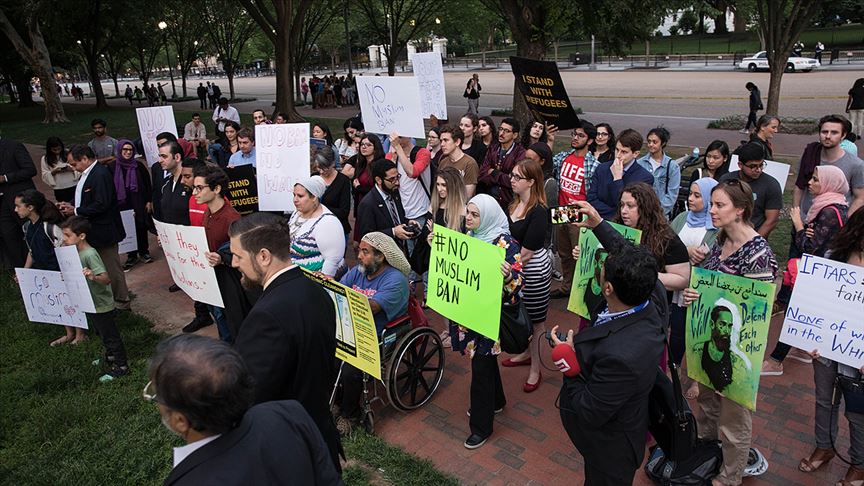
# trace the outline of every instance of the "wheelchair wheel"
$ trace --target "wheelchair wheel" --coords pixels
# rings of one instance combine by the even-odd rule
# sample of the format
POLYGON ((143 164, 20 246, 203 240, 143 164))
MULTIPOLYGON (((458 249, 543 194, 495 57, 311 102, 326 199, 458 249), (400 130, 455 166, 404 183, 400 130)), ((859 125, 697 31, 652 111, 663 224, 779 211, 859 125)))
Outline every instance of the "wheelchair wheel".
POLYGON ((438 334, 433 329, 426 327, 420 327, 410 331, 398 342, 385 374, 387 392, 390 402, 398 409, 404 411, 416 409, 428 402, 439 386, 442 378, 445 363, 444 358, 444 348, 438 334))

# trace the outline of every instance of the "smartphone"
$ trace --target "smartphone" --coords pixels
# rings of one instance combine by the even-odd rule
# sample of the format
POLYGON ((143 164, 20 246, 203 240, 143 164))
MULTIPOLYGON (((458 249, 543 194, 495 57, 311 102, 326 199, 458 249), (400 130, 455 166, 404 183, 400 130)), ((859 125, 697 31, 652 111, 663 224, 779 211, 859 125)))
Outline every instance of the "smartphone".
POLYGON ((551 224, 566 224, 580 222, 582 221, 584 216, 578 211, 578 207, 574 205, 569 206, 565 206, 551 207, 549 210, 549 216, 551 224))

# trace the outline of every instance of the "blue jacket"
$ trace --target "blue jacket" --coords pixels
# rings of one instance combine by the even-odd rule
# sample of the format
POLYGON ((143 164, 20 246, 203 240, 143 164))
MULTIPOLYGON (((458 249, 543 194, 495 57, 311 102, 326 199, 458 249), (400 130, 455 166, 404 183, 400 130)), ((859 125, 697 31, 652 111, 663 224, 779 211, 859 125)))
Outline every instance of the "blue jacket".
POLYGON ((598 166, 593 175, 588 190, 587 200, 599 213, 604 219, 612 219, 616 215, 622 192, 625 186, 634 182, 644 182, 653 187, 654 177, 634 160, 619 181, 614 181, 611 171, 611 162, 604 163, 598 166))

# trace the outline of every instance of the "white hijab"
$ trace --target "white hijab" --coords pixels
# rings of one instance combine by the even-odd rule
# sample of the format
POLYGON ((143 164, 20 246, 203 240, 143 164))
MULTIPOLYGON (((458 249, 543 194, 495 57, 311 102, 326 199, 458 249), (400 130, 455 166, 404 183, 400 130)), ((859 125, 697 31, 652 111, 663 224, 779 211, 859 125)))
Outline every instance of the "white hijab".
POLYGON ((510 234, 509 223, 507 217, 496 200, 491 196, 484 194, 480 194, 473 197, 467 204, 473 204, 477 207, 480 214, 480 223, 477 229, 469 232, 469 236, 475 237, 487 243, 491 243, 502 234, 510 234))

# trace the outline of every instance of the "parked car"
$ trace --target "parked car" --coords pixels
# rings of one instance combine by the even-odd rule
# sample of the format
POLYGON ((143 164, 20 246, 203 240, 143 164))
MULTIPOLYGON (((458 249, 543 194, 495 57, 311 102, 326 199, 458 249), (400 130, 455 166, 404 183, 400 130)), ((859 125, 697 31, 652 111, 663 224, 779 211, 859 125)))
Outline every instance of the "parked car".
MULTIPOLYGON (((769 71, 769 65, 766 51, 761 51, 750 57, 744 58, 738 65, 739 68, 746 69, 751 72, 755 72, 761 70, 769 71)), ((792 56, 788 58, 785 70, 788 72, 800 71, 809 72, 821 66, 820 62, 812 58, 798 57, 792 56)))

